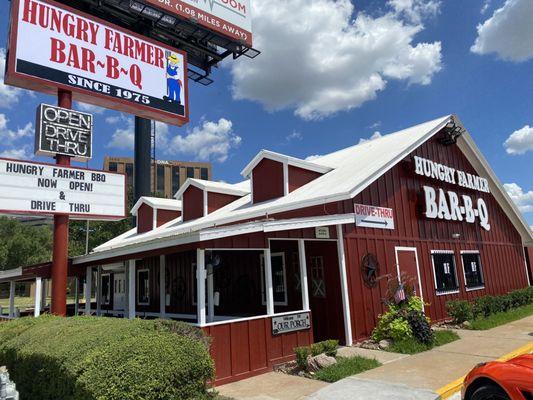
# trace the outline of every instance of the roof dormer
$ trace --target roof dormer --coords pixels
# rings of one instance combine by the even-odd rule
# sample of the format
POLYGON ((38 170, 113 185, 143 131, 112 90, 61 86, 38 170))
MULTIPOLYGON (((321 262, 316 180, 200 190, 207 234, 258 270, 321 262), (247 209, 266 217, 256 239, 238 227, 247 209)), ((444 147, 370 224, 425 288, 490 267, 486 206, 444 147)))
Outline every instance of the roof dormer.
POLYGON ((187 221, 203 217, 225 206, 250 193, 248 185, 242 184, 233 185, 221 182, 215 182, 189 178, 175 195, 175 198, 181 200, 183 204, 183 221, 187 221))
POLYGON ((137 233, 140 234, 150 231, 170 221, 180 217, 182 213, 182 205, 181 201, 170 199, 147 197, 141 197, 132 209, 130 214, 136 216, 137 226, 137 233))
POLYGON ((310 182, 333 169, 333 168, 308 161, 265 150, 261 150, 245 168, 241 173, 245 177, 251 180, 253 203, 257 203, 281 197, 288 194, 310 182))

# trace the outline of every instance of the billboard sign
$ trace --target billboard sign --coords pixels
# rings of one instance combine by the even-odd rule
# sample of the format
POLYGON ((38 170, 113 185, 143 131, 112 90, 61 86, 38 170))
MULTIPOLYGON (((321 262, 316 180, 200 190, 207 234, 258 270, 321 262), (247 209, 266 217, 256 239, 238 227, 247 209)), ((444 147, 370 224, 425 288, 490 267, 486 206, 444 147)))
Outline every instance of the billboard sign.
POLYGON ((57 94, 57 88, 72 91, 76 100, 180 126, 188 121, 188 89, 186 76, 187 66, 186 54, 181 51, 143 37, 99 19, 50 0, 13 0, 9 41, 9 53, 5 80, 7 84, 50 94, 57 94))
POLYGON ((173 14, 183 19, 195 21, 200 25, 215 32, 235 41, 244 42, 248 47, 252 47, 252 34, 251 7, 250 0, 144 0, 145 3, 155 6, 168 13, 173 14))
POLYGON ((83 162, 91 159, 92 153, 92 144, 93 116, 89 114, 44 104, 41 104, 37 109, 37 116, 35 138, 35 154, 43 156, 54 156, 58 154, 69 156, 78 161, 83 162))
POLYGON ((47 216, 62 214, 85 219, 118 220, 126 217, 126 190, 125 175, 79 168, 67 167, 51 164, 12 160, 0 158, 0 213, 48 215, 47 216))
POLYGON ((360 227, 392 230, 395 228, 394 219, 394 213, 393 209, 373 206, 360 204, 354 204, 356 226, 360 227))

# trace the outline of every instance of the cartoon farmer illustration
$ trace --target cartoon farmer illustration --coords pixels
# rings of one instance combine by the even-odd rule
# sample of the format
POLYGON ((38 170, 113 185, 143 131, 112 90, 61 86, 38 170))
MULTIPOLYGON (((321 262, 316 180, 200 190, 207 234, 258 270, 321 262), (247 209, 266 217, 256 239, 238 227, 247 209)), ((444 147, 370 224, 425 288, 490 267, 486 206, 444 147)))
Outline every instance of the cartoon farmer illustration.
POLYGON ((181 91, 183 83, 179 78, 179 60, 178 56, 174 53, 167 53, 167 66, 166 70, 167 84, 167 95, 162 98, 166 101, 175 102, 181 105, 181 91))

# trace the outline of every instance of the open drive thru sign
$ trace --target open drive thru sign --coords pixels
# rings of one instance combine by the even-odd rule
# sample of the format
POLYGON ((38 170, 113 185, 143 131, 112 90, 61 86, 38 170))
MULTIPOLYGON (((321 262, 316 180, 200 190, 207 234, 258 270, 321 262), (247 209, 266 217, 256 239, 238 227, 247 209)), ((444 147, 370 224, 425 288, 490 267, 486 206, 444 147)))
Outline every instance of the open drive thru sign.
POLYGON ((50 94, 57 94, 58 89, 72 91, 74 100, 80 101, 180 126, 188 121, 187 61, 185 53, 106 22, 50 0, 12 0, 12 6, 9 53, 5 80, 7 84, 50 94))
POLYGON ((52 215, 65 214, 86 219, 118 220, 126 217, 126 202, 125 175, 49 164, 19 161, 7 159, 0 159, 0 213, 52 215))

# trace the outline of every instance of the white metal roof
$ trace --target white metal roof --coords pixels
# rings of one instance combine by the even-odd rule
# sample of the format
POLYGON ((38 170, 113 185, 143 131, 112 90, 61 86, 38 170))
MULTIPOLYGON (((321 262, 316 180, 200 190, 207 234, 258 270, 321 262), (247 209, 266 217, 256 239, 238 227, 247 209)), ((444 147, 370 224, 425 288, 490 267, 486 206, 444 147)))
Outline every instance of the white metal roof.
MULTIPOLYGON (((93 251, 104 253, 123 247, 128 248, 130 252, 138 251, 137 247, 152 242, 172 242, 176 237, 184 235, 189 236, 196 232, 226 224, 253 219, 267 219, 274 214, 353 198, 418 147, 438 132, 453 118, 460 124, 457 117, 450 115, 427 122, 369 141, 328 154, 313 160, 313 164, 325 166, 329 171, 311 182, 282 197, 259 203, 252 203, 250 193, 227 205, 201 218, 183 222, 180 218, 139 236, 133 233, 123 235, 120 240, 114 239, 98 247, 93 251)), ((458 145, 468 157, 479 174, 489 176, 493 194, 522 235, 524 243, 533 245, 533 235, 523 217, 507 194, 468 133, 467 131, 459 138, 458 145)))
POLYGON ((176 211, 182 211, 182 202, 178 200, 174 199, 161 198, 142 196, 137 202, 131 210, 132 215, 136 216, 138 210, 142 204, 146 204, 155 209, 171 210, 176 211))
POLYGON ((219 193, 237 196, 242 196, 246 195, 250 193, 250 186, 249 181, 245 181, 238 184, 230 184, 223 182, 218 182, 203 180, 192 178, 188 178, 182 186, 175 195, 175 199, 181 199, 184 193, 190 186, 194 186, 202 190, 209 192, 219 193))

